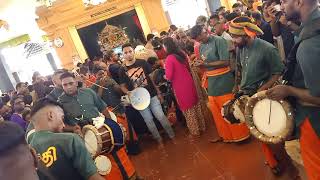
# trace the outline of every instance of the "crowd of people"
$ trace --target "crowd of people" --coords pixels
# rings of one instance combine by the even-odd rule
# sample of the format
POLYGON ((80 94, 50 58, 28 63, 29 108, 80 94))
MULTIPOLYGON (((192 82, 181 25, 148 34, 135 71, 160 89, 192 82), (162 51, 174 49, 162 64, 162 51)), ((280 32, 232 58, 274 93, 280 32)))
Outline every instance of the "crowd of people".
MULTIPOLYGON (((37 174, 42 179, 104 179, 99 174, 91 156, 80 137, 84 136, 81 128, 92 123, 92 119, 101 116, 111 120, 111 112, 115 114, 119 123, 126 128, 126 146, 119 148, 108 155, 115 167, 108 176, 109 179, 141 179, 130 161, 129 156, 139 154, 141 150, 138 137, 149 131, 156 141, 160 150, 164 149, 164 141, 158 129, 163 129, 175 144, 175 132, 173 126, 177 120, 185 124, 190 133, 190 139, 199 138, 208 128, 207 120, 212 116, 219 137, 211 138, 209 142, 236 143, 250 138, 250 131, 245 122, 234 122, 224 117, 221 111, 226 103, 244 95, 251 96, 264 90, 269 98, 277 101, 290 97, 290 102, 295 108, 295 134, 290 136, 300 140, 302 158, 307 175, 310 180, 320 179, 320 125, 319 121, 320 103, 319 77, 317 71, 319 64, 320 13, 318 0, 278 0, 256 1, 239 1, 232 6, 231 12, 221 7, 209 17, 199 16, 194 27, 186 31, 171 24, 170 30, 161 32, 159 37, 153 34, 147 35, 147 43, 143 45, 122 44, 122 54, 117 54, 112 50, 105 52, 103 56, 88 60, 71 71, 63 69, 57 70, 51 77, 43 77, 38 73, 34 73, 32 85, 21 82, 16 85, 16 90, 2 95, 0 105, 0 137, 1 141, 0 150, 0 168, 8 169, 4 175, 0 174, 0 179, 19 179, 24 174, 23 179, 36 179, 37 174), (150 104, 145 110, 136 110, 129 104, 122 101, 122 96, 129 95, 138 87, 144 87, 150 94, 150 104), (19 174, 6 167, 15 163, 20 164, 19 174), (279 85, 279 79, 287 83, 279 85), (27 144, 32 147, 29 152, 27 144), (17 159, 22 156, 23 162, 17 159), (29 166, 34 163, 34 169, 29 166), (40 162, 36 154, 40 155, 40 162)), ((267 163, 276 175, 286 171, 291 174, 292 179, 299 179, 299 175, 285 150, 284 143, 276 144, 260 143, 267 163)))

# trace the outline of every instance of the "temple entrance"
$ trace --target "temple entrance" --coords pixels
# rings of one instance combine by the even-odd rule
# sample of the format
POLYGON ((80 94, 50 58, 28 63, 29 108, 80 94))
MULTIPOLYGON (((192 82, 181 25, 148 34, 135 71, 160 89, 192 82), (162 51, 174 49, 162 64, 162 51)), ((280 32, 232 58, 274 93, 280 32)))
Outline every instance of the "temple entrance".
POLYGON ((105 20, 91 25, 89 26, 78 29, 78 32, 81 40, 89 58, 92 59, 98 56, 102 56, 102 52, 100 51, 100 47, 98 43, 98 34, 103 30, 106 25, 106 24, 118 27, 123 29, 130 40, 130 42, 134 43, 136 42, 140 42, 144 43, 145 39, 143 31, 137 14, 135 10, 132 10, 127 12, 111 18, 105 20))

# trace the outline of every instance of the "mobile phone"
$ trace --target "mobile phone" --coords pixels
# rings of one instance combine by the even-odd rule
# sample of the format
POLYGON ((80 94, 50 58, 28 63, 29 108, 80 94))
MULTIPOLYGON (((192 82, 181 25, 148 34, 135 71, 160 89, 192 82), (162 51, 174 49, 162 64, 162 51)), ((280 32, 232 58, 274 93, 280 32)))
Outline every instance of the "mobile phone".
POLYGON ((276 19, 275 22, 278 23, 282 15, 281 6, 282 5, 278 4, 274 6, 273 6, 276 12, 275 17, 276 15, 276 19))

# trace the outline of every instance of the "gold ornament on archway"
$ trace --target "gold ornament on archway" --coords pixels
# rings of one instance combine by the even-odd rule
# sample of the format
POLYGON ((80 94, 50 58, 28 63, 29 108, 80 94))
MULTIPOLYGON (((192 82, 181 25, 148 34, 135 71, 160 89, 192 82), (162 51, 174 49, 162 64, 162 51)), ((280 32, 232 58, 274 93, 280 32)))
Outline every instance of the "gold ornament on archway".
POLYGON ((113 49, 123 45, 124 44, 129 42, 129 39, 126 34, 124 30, 115 26, 112 26, 107 24, 105 27, 98 36, 98 44, 100 45, 100 49, 103 54, 106 54, 106 52, 113 49))

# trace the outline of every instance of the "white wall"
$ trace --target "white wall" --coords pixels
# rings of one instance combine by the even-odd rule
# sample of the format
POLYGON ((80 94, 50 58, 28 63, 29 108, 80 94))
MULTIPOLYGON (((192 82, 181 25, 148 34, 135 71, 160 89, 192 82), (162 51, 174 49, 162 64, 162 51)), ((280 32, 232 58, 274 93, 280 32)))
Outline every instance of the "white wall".
POLYGON ((206 10, 207 6, 206 4, 206 0, 169 0, 170 1, 174 3, 171 5, 167 5, 168 0, 164 0, 162 0, 162 3, 165 11, 168 11, 172 24, 174 24, 178 27, 182 27, 185 28, 194 26, 197 18, 198 16, 203 15, 208 16, 206 10))
POLYGON ((45 34, 42 30, 39 29, 37 24, 35 20, 37 16, 35 15, 36 0, 0 0, 0 19, 7 21, 9 25, 9 31, 7 31, 3 29, 1 29, 0 34, 0 42, 2 42, 14 37, 16 37, 25 34, 29 34, 31 38, 32 41, 39 41, 41 40, 41 36, 45 34), (1 2, 4 1, 6 2, 1 2))

